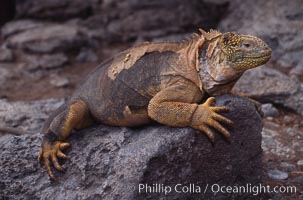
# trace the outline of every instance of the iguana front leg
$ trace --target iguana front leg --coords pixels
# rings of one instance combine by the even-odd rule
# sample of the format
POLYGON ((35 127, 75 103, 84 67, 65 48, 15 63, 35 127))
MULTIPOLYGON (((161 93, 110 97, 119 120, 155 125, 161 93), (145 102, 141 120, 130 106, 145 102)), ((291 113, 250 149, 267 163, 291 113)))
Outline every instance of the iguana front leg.
POLYGON ((197 86, 193 86, 189 81, 186 85, 182 84, 182 85, 173 86, 161 91, 156 95, 151 100, 148 107, 148 115, 153 119, 163 124, 180 127, 184 127, 189 126, 200 131, 204 132, 209 138, 214 143, 214 133, 211 127, 216 129, 222 133, 226 137, 230 137, 229 131, 224 128, 221 123, 232 125, 232 121, 218 114, 218 112, 224 112, 229 110, 229 108, 224 106, 220 107, 212 106, 212 103, 214 103, 215 99, 214 97, 210 97, 204 104, 199 105, 193 102, 199 102, 203 95, 197 86))
POLYGON ((43 131, 44 135, 40 150, 38 157, 39 164, 43 157, 47 172, 52 180, 55 180, 55 176, 51 169, 51 162, 55 168, 60 171, 64 170, 62 166, 58 163, 58 157, 65 159, 69 158, 61 151, 70 146, 69 143, 65 142, 66 138, 70 135, 73 129, 78 129, 86 127, 94 122, 90 115, 89 110, 85 102, 81 100, 75 100, 67 106, 60 107, 48 120, 43 128, 42 133, 43 131))

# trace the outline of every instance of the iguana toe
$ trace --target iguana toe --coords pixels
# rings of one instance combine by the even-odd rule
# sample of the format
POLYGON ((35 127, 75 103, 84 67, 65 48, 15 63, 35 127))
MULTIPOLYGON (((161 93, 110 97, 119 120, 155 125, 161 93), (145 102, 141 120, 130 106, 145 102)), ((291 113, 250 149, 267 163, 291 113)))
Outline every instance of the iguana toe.
POLYGON ((213 128, 217 130, 222 133, 225 137, 229 138, 231 135, 228 130, 221 125, 221 123, 229 125, 233 125, 233 122, 227 118, 217 113, 220 112, 226 112, 230 110, 228 107, 224 106, 212 106, 212 105, 215 101, 215 97, 209 97, 204 104, 198 106, 197 110, 196 110, 192 119, 192 123, 191 125, 192 127, 201 131, 205 133, 212 142, 214 142, 214 134, 212 129, 210 128, 213 128))
POLYGON ((214 137, 215 137, 213 132, 208 126, 204 125, 200 125, 197 129, 198 129, 204 132, 212 143, 213 143, 215 142, 214 137))
POLYGON ((214 115, 213 113, 213 119, 215 119, 217 121, 222 122, 229 125, 229 126, 233 126, 234 122, 233 124, 233 121, 229 120, 228 118, 224 117, 221 115, 215 113, 214 115))
POLYGON ((208 124, 212 127, 214 128, 223 134, 225 137, 229 138, 231 135, 220 123, 214 120, 209 120, 208 124))
POLYGON ((56 180, 56 178, 51 168, 51 162, 55 168, 56 169, 59 171, 64 171, 64 168, 60 165, 57 157, 67 159, 65 158, 69 158, 60 150, 62 150, 70 146, 69 143, 64 143, 60 141, 57 141, 52 144, 49 142, 45 141, 43 143, 38 156, 38 161, 40 164, 42 156, 44 161, 44 162, 47 172, 49 176, 52 180, 56 180))

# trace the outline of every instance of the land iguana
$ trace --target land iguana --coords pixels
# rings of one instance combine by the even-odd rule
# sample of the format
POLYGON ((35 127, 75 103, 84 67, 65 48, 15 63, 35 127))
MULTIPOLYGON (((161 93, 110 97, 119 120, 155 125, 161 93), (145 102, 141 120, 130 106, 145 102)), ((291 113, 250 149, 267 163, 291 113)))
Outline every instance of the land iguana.
POLYGON ((230 110, 225 106, 213 106, 215 96, 231 92, 232 88, 244 71, 264 64, 271 58, 271 49, 267 44, 257 37, 229 32, 223 33, 213 30, 206 32, 200 29, 200 34, 194 33, 191 39, 181 42, 144 43, 126 50, 101 63, 86 79, 74 93, 68 101, 54 112, 45 123, 41 131, 44 135, 38 158, 39 164, 43 157, 48 174, 51 179, 56 179, 51 168, 51 162, 58 171, 63 171, 63 167, 58 163, 58 158, 69 158, 61 151, 70 146, 66 141, 73 129, 81 129, 96 123, 114 126, 125 126, 132 127, 147 124, 153 121, 176 127, 191 127, 206 134, 210 140, 214 140, 214 128, 226 137, 230 137, 230 132, 221 124, 232 125, 232 121, 218 113, 230 110), (200 102, 206 98, 205 102, 200 102))

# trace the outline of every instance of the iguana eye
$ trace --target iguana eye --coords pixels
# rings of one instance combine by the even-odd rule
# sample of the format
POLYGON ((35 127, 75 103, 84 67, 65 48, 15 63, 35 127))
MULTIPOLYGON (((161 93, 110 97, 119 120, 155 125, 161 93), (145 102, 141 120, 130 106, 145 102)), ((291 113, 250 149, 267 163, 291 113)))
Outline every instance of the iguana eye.
POLYGON ((246 47, 250 47, 250 44, 244 43, 245 48, 246 47))
POLYGON ((248 48, 252 46, 248 43, 242 43, 242 46, 246 48, 248 48))

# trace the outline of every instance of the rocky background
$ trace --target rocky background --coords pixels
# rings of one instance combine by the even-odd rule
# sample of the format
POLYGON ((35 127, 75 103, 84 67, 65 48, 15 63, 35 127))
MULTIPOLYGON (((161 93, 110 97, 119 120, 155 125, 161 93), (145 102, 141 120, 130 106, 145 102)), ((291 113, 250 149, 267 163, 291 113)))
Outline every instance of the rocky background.
MULTIPOLYGON (((279 185, 297 185, 297 194, 271 194, 272 199, 298 199, 303 198, 303 85, 303 13, 301 0, 270 0, 266 1, 258 0, 252 1, 244 0, 194 0, 190 1, 174 0, 119 0, 14 0, 3 0, 0 4, 0 24, 1 28, 0 47, 0 125, 20 128, 27 131, 38 132, 49 113, 64 102, 64 98, 69 96, 80 81, 101 61, 134 44, 146 41, 171 41, 182 40, 201 27, 207 30, 211 28, 223 31, 232 31, 259 36, 267 42, 273 50, 273 56, 269 63, 262 67, 248 71, 236 86, 236 90, 249 94, 261 102, 265 116, 263 120, 264 126, 262 133, 263 163, 263 177, 264 183, 274 186, 279 185)), ((11 141, 13 137, 7 134, 1 137, 2 141, 11 141)))

